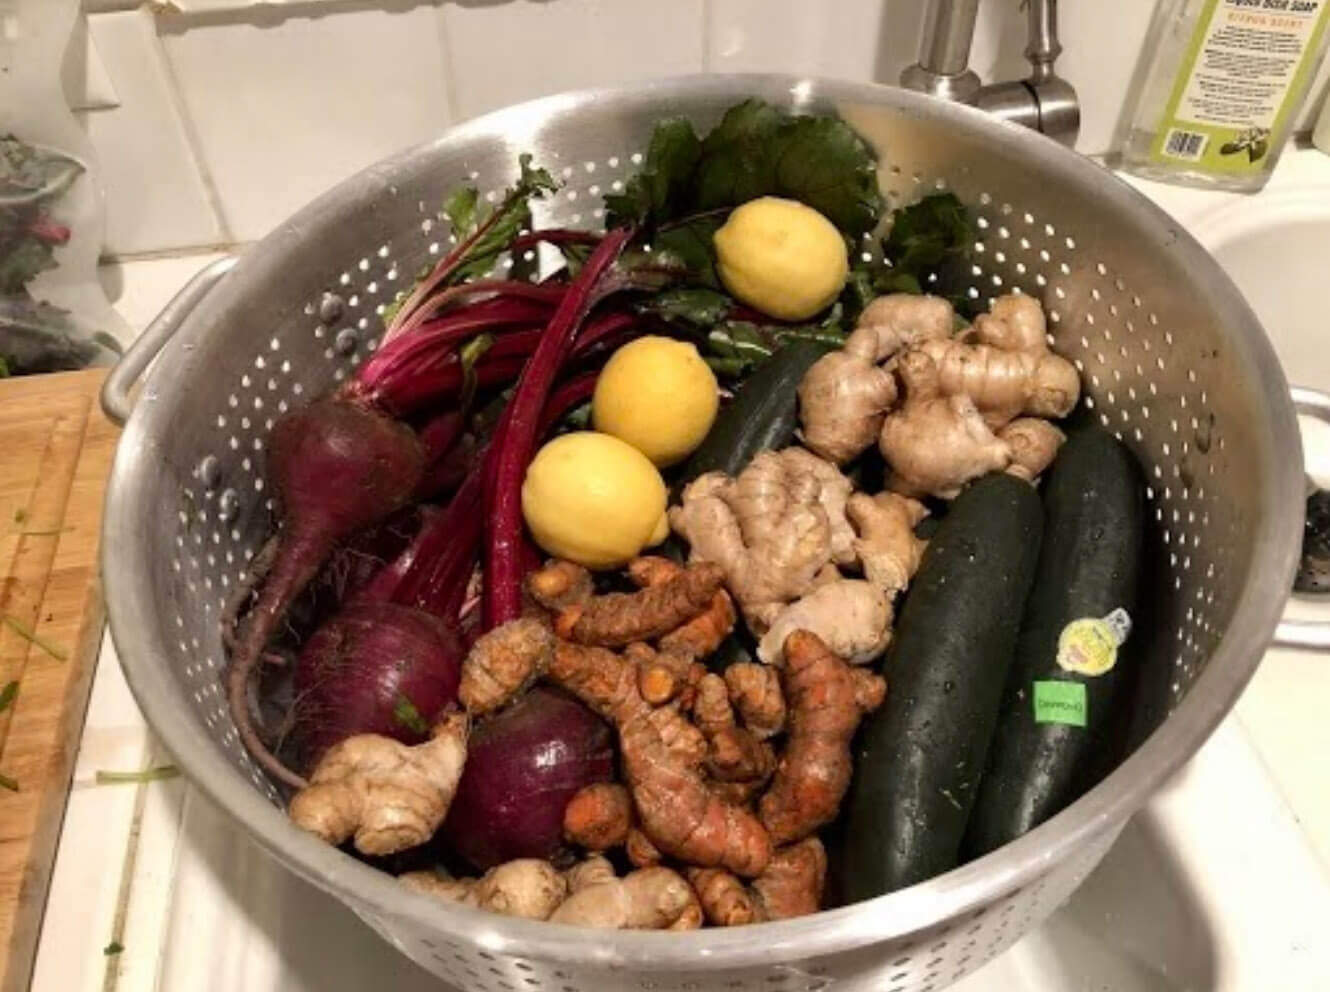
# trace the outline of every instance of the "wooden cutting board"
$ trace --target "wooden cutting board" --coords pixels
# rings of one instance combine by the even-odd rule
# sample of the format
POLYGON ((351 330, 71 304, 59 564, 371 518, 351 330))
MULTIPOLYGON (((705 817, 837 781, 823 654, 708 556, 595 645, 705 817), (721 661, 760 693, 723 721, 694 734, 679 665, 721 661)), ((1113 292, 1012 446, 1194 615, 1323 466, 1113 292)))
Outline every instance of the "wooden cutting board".
POLYGON ((0 700, 6 684, 17 682, 17 693, 0 714, 0 789, 0 991, 19 992, 27 987, 104 617, 97 562, 103 498, 118 431, 102 414, 97 399, 105 369, 0 380, 0 700))

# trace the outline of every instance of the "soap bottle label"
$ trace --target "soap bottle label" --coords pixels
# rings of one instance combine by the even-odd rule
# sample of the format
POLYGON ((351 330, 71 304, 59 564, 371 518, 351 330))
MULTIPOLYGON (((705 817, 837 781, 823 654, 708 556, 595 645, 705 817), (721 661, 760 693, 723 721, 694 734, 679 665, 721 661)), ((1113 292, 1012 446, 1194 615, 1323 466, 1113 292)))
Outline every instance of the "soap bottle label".
POLYGON ((1163 165, 1185 164, 1202 172, 1251 175, 1263 171, 1272 135, 1279 136, 1310 73, 1330 14, 1330 0, 1206 0, 1187 50, 1151 150, 1151 158, 1163 165))

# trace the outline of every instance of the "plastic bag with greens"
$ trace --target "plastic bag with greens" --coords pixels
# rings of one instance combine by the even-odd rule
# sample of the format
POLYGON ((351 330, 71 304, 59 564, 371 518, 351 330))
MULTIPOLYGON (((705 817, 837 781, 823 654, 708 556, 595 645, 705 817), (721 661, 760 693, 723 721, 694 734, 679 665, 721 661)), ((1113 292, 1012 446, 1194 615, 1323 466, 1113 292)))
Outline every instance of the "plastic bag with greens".
POLYGON ((96 278, 103 223, 101 198, 89 169, 90 143, 65 104, 60 82, 61 61, 77 14, 77 0, 19 0, 0 49, 0 179, 0 376, 73 370, 96 364, 111 364, 119 352, 125 325, 111 308, 96 278))

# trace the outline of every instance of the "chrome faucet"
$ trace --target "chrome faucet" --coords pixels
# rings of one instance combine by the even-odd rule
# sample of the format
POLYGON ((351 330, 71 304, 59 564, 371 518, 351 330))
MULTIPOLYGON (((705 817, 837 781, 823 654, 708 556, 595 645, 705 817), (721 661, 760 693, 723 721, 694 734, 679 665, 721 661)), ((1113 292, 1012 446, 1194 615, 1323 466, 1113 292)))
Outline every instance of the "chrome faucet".
POLYGON ((1037 130, 1065 144, 1074 145, 1080 126, 1080 107, 1074 87, 1054 72, 1054 62, 1062 50, 1057 35, 1057 0, 1025 0, 1028 16, 1029 40, 1025 52, 1033 70, 1025 80, 984 85, 968 65, 979 0, 930 0, 925 16, 918 62, 903 71, 900 85, 946 99, 972 104, 997 116, 1037 130))

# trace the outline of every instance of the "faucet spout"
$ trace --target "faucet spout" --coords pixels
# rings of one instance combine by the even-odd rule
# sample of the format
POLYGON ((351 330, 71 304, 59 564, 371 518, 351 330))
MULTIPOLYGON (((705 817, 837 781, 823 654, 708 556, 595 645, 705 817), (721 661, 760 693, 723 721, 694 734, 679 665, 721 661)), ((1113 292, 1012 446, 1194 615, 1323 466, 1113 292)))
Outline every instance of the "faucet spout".
POLYGON ((1037 130, 1068 145, 1074 145, 1079 130, 1080 118, 1079 102, 1074 87, 1055 73, 1055 62, 1062 49, 1057 32, 1057 0, 1026 0, 1029 38, 1025 54, 1031 65, 1031 74, 1024 80, 984 85, 968 65, 979 0, 930 0, 926 13, 918 62, 902 72, 901 86, 954 101, 974 104, 994 115, 1037 130))

